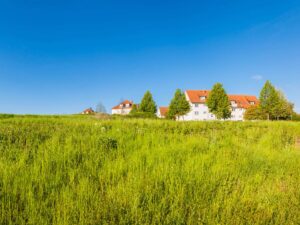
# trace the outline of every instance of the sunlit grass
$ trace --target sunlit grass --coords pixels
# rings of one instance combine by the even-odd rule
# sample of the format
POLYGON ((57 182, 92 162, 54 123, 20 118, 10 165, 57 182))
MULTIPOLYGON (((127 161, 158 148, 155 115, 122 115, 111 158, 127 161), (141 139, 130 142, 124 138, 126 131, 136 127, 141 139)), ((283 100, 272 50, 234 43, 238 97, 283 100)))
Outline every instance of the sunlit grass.
POLYGON ((98 120, 88 117, 76 116, 72 117, 6 117, 0 120, 0 224, 298 224, 300 220, 300 151, 295 149, 295 138, 300 136, 300 123, 277 123, 259 122, 255 123, 213 122, 177 122, 157 120, 98 120))

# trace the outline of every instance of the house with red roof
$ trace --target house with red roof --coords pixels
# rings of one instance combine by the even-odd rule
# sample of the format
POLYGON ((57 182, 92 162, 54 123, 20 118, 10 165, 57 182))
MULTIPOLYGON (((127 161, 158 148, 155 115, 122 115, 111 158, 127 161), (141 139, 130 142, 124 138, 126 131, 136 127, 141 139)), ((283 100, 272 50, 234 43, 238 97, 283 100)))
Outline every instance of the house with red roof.
POLYGON ((169 109, 168 107, 159 107, 157 111, 157 117, 160 118, 166 118, 167 113, 169 109))
POLYGON ((112 108, 112 114, 126 115, 130 113, 131 110, 133 105, 133 101, 127 100, 126 100, 122 102, 112 108))
MULTIPOLYGON (((191 111, 187 114, 181 117, 180 120, 216 120, 215 114, 210 113, 208 108, 206 104, 206 101, 209 95, 210 91, 208 90, 187 90, 185 92, 186 98, 189 102, 191 106, 191 111)), ((247 109, 252 106, 258 105, 259 103, 258 99, 254 96, 248 95, 228 95, 231 105, 231 118, 228 120, 237 121, 244 121, 244 114, 247 109)))
POLYGON ((87 108, 89 109, 85 109, 81 114, 90 115, 90 114, 94 114, 96 112, 91 108, 87 108))

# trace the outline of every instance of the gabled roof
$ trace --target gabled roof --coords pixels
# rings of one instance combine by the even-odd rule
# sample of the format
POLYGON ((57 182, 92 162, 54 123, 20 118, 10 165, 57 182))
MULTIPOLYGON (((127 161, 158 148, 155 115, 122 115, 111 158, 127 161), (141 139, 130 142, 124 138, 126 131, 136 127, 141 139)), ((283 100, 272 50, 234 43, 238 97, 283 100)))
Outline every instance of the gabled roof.
MULTIPOLYGON (((251 102, 255 103, 253 104, 255 105, 259 104, 259 102, 256 96, 244 95, 228 95, 229 100, 231 101, 235 101, 237 105, 237 107, 242 108, 248 108, 251 106, 251 102)), ((209 95, 210 91, 206 90, 188 90, 187 89, 186 94, 191 103, 205 103, 209 95), (205 97, 205 99, 201 99, 201 97, 205 97)))
POLYGON ((242 108, 247 108, 251 107, 251 102, 255 103, 253 104, 255 105, 259 104, 259 100, 255 97, 257 96, 241 95, 227 95, 229 96, 229 100, 231 101, 235 101, 237 105, 237 107, 242 108))
POLYGON ((124 109, 124 108, 128 109, 132 108, 133 102, 133 101, 126 100, 122 102, 116 106, 115 106, 111 109, 124 109), (126 107, 127 104, 129 104, 129 107, 126 107))
POLYGON ((169 109, 169 107, 159 107, 159 111, 161 116, 165 117, 166 116, 169 109))
POLYGON ((190 101, 190 102, 195 103, 204 103, 207 101, 205 100, 201 100, 200 97, 205 97, 207 98, 209 94, 210 91, 206 90, 187 90, 186 93, 190 101))

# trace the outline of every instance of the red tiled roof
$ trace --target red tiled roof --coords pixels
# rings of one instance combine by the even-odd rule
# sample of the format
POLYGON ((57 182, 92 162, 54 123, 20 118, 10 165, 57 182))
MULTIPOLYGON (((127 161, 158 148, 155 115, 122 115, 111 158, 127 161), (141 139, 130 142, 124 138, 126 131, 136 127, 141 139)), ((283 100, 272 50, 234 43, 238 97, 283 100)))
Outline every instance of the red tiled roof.
POLYGON ((228 95, 230 101, 235 101, 237 105, 239 108, 243 108, 247 109, 247 108, 251 107, 251 102, 255 103, 253 104, 255 105, 259 104, 259 102, 257 98, 255 97, 257 96, 240 95, 228 95))
MULTIPOLYGON (((237 107, 242 108, 248 108, 251 106, 251 102, 254 102, 254 105, 260 104, 256 96, 242 95, 228 95, 230 101, 235 101, 237 105, 237 107)), ((191 103, 205 103, 208 96, 209 96, 210 91, 206 90, 187 90, 186 93, 191 103), (201 99, 201 97, 205 97, 206 99, 201 99)))
POLYGON ((164 117, 166 116, 169 109, 168 107, 159 107, 160 115, 164 117))
POLYGON ((93 113, 95 111, 91 108, 89 108, 85 110, 84 109, 83 113, 93 113))
POLYGON ((190 102, 195 103, 204 103, 206 102, 206 98, 205 100, 201 100, 200 97, 205 97, 207 98, 209 94, 210 91, 206 90, 187 90, 186 92, 190 101, 190 102))
POLYGON ((116 106, 115 106, 111 109, 124 109, 124 108, 128 109, 132 108, 133 102, 133 101, 126 100, 122 102, 116 106), (131 105, 128 107, 126 107, 126 103, 127 104, 131 105))

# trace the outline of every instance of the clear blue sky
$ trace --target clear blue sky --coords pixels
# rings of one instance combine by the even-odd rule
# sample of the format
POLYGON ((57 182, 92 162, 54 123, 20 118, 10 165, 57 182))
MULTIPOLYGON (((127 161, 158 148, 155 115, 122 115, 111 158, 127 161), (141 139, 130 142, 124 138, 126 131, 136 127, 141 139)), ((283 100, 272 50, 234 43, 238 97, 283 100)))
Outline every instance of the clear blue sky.
POLYGON ((176 88, 187 89, 209 89, 216 82, 222 82, 229 94, 251 94, 258 95, 266 79, 270 79, 277 87, 284 91, 289 100, 296 103, 296 109, 300 112, 300 1, 280 0, 249 0, 169 1, 147 0, 107 1, 19 0, 0 0, 0 112, 6 113, 58 114, 79 112, 88 106, 95 106, 100 100, 108 110, 122 98, 139 102, 145 91, 149 89, 153 94, 158 105, 167 105, 172 97, 176 88))

